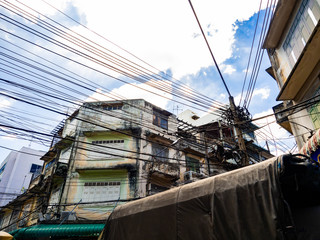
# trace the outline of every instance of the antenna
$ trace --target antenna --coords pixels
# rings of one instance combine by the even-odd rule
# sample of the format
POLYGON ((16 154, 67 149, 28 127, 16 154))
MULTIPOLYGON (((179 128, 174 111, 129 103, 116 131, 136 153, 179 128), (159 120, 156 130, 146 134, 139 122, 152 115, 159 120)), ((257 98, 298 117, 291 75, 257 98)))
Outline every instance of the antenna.
POLYGON ((31 145, 33 140, 33 136, 32 134, 28 147, 31 148, 31 145))

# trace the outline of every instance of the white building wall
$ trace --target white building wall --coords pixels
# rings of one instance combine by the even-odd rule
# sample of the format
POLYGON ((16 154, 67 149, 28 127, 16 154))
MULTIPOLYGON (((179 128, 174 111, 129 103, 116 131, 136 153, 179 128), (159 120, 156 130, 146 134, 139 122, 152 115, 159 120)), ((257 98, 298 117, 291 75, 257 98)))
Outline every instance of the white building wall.
POLYGON ((29 188, 30 181, 33 173, 30 172, 32 164, 43 166, 43 162, 40 158, 45 152, 24 147, 17 152, 11 152, 3 161, 0 166, 6 165, 0 177, 0 206, 4 206, 19 195, 23 193, 25 189, 29 188))

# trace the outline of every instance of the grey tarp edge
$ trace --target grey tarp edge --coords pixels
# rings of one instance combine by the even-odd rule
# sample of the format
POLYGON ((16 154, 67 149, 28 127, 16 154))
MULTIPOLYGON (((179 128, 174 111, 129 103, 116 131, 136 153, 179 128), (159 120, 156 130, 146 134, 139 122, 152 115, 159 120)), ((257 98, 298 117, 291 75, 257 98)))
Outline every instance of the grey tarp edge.
POLYGON ((258 239, 263 240, 284 239, 281 225, 283 208, 281 198, 280 186, 278 181, 279 169, 282 165, 282 160, 280 156, 264 162, 188 184, 183 186, 117 207, 108 221, 105 231, 105 239, 129 240, 144 239, 206 239, 225 240, 236 239, 242 240, 258 239))

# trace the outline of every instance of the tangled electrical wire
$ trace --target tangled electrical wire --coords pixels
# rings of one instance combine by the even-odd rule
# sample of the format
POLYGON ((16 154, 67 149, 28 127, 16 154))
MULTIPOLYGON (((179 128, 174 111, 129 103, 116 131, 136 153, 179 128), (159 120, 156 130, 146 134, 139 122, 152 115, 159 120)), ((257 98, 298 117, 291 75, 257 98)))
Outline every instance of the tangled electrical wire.
MULTIPOLYGON (((252 116, 246 107, 236 106, 235 111, 238 117, 238 120, 241 122, 246 122, 246 124, 240 124, 242 125, 237 127, 246 127, 251 120, 252 120, 252 116)), ((228 124, 229 125, 234 125, 235 123, 235 119, 234 114, 230 107, 223 113, 222 117, 228 124)))

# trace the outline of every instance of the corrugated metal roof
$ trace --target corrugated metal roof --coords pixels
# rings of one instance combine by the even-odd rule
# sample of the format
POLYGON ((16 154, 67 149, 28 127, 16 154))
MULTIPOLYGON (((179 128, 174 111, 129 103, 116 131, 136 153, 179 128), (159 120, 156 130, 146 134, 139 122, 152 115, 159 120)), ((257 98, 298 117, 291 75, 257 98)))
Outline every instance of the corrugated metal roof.
POLYGON ((38 225, 30 227, 19 229, 9 233, 14 236, 14 238, 18 240, 21 239, 35 239, 45 237, 97 237, 104 228, 104 224, 66 224, 62 225, 42 224, 43 225, 38 225))

